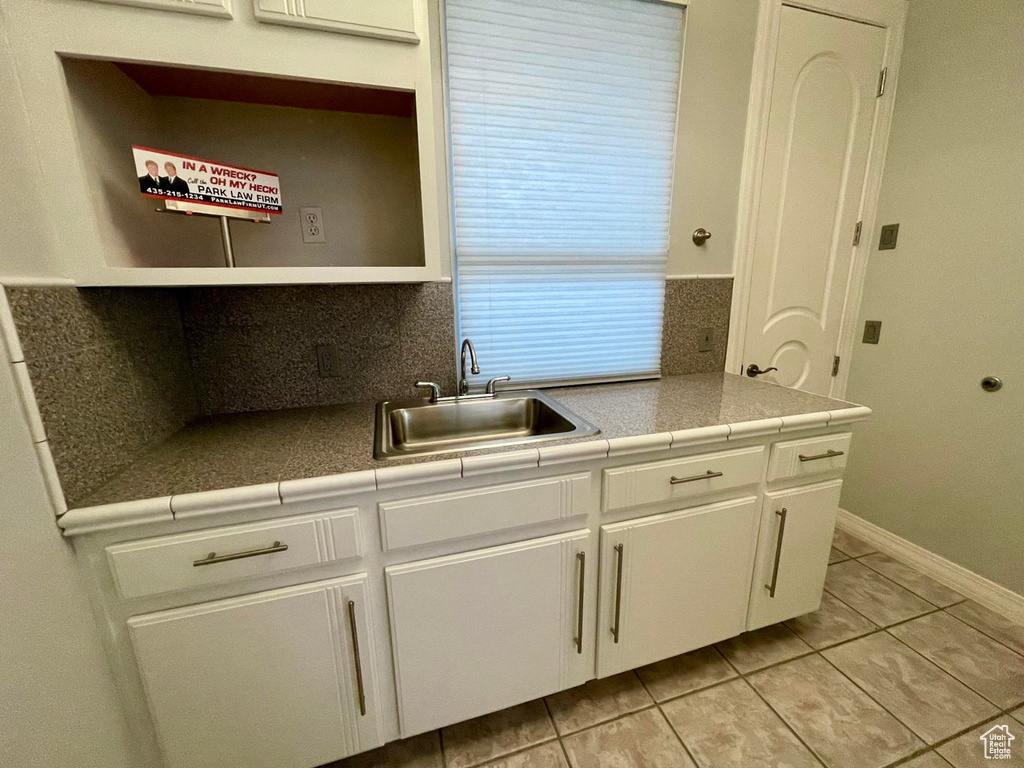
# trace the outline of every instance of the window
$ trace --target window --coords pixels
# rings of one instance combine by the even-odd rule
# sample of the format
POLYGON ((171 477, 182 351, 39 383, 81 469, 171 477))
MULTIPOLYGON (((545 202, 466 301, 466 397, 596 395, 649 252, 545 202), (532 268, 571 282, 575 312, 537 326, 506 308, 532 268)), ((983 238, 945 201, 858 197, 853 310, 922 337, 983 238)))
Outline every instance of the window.
POLYGON ((522 384, 651 377, 659 374, 666 256, 668 249, 672 174, 684 12, 682 6, 635 0, 446 0, 447 71, 452 151, 459 323, 462 336, 474 340, 484 371, 473 383, 506 373, 522 384))

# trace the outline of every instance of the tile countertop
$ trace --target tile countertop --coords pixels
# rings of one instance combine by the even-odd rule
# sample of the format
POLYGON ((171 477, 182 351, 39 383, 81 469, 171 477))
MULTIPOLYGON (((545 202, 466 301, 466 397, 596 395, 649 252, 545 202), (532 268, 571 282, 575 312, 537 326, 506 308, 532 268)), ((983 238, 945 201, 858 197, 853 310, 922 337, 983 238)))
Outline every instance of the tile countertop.
POLYGON ((222 511, 244 505, 279 505, 287 487, 296 499, 307 495, 299 490, 363 490, 425 479, 469 474, 471 466, 483 471, 494 470, 496 453, 517 453, 523 463, 515 463, 511 456, 496 460, 505 468, 536 465, 548 455, 554 462, 640 452, 738 437, 865 418, 871 410, 853 404, 724 373, 664 377, 659 380, 550 389, 546 393, 602 430, 595 436, 384 461, 373 459, 374 402, 216 416, 197 420, 157 446, 74 506, 68 521, 77 529, 88 507, 88 530, 97 530, 97 515, 110 511, 110 527, 153 519, 156 513, 167 519, 193 513, 222 511), (217 501, 228 496, 221 489, 236 489, 234 504, 217 501))

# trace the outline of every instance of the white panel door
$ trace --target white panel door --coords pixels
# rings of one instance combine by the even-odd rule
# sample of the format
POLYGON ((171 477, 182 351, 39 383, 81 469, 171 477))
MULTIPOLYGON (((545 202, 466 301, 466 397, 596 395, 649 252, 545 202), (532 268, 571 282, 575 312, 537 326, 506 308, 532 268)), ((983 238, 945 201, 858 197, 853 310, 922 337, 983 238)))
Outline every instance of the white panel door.
POLYGON ((758 524, 757 499, 751 496, 732 501, 601 526, 601 603, 598 630, 598 677, 604 677, 695 649, 742 633, 745 625, 758 524))
POLYGON ((401 733, 409 736, 534 699, 582 683, 593 676, 594 574, 589 531, 585 530, 386 568, 401 733))
POLYGON ((884 29, 787 6, 782 10, 759 198, 753 235, 754 251, 742 366, 779 369, 764 376, 773 382, 821 394, 829 392, 833 358, 837 350, 855 232, 867 164, 886 37, 884 29))
POLYGON ((310 768, 381 744, 374 642, 370 627, 365 574, 351 576, 133 617, 127 623, 157 735, 168 768, 310 768), (360 680, 366 705, 360 704, 360 680))
POLYGON ((754 579, 751 586, 750 610, 747 629, 752 630, 817 610, 821 601, 842 483, 841 479, 783 491, 766 493, 764 498, 754 579))

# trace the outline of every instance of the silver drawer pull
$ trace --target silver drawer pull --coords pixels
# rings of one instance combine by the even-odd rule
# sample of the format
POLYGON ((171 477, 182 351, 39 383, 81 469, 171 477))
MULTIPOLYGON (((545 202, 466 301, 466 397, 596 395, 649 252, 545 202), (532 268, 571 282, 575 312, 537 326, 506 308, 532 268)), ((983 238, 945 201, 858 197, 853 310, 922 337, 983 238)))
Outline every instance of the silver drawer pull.
POLYGON ((193 561, 193 566, 196 567, 225 562, 287 551, 289 545, 283 544, 279 541, 275 541, 272 546, 241 552, 222 555, 218 555, 214 552, 209 553, 207 557, 193 561))
POLYGON ((689 477, 679 478, 673 476, 669 479, 671 484, 679 484, 692 482, 700 480, 722 477, 724 473, 716 471, 708 470, 706 473, 689 477))
POLYGON ((585 585, 585 552, 578 552, 576 556, 579 564, 579 579, 578 596, 577 619, 576 635, 573 639, 576 646, 578 654, 582 654, 583 636, 585 585))
POLYGON ((350 625, 350 629, 352 641, 352 649, 355 665, 358 701, 361 716, 366 716, 366 702, 364 684, 362 670, 354 601, 349 600, 347 605, 350 625))
POLYGON ((615 589, 614 618, 614 622, 611 630, 615 644, 619 643, 620 625, 621 597, 624 548, 624 544, 618 544, 614 546, 614 551, 617 555, 617 565, 615 589))
POLYGON ((770 599, 775 597, 781 557, 785 527, 787 516, 787 509, 783 507, 781 511, 776 510, 774 513, 780 517, 778 537, 772 576, 770 584, 764 584, 765 588, 769 590, 770 599))
POLYGON ((836 457, 844 455, 844 451, 837 451, 830 449, 828 451, 822 454, 807 456, 799 453, 798 457, 801 462, 811 461, 836 457))

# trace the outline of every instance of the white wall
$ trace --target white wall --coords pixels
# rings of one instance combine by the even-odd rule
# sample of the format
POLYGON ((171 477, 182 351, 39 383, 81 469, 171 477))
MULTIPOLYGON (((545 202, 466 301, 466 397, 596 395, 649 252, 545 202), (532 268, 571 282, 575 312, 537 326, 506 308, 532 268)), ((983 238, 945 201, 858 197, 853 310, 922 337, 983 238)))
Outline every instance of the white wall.
MULTIPOLYGON (((16 393, 6 350, 0 341, 0 522, 3 528, 0 571, 0 765, 23 768, 141 768, 130 752, 129 736, 72 549, 59 534, 16 393)), ((0 40, 0 128, 0 208, 5 212, 0 228, 0 281, 11 276, 55 277, 54 232, 40 198, 37 172, 29 142, 29 129, 18 94, 18 83, 12 69, 6 34, 0 40)), ((3 11, 0 7, 0 30, 5 30, 3 11)))
POLYGON ((669 275, 732 275, 737 209, 757 19, 757 0, 696 0, 687 10, 684 56, 680 92, 680 104, 670 236, 671 240, 667 271, 669 275), (692 243, 692 232, 701 226, 712 232, 712 238, 701 248, 692 243))
POLYGON ((900 223, 898 249, 871 253, 860 320, 882 320, 881 341, 877 346, 856 344, 846 397, 874 408, 874 420, 858 428, 841 503, 847 510, 1024 595, 1024 251, 1024 3, 1014 0, 957 3, 946 0, 912 0, 879 211, 880 223, 900 223), (980 378, 991 373, 1003 377, 1005 388, 991 395, 979 388, 980 378))

